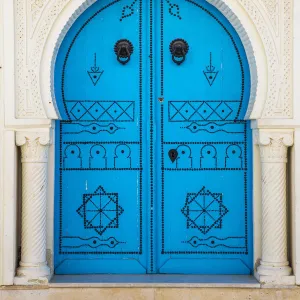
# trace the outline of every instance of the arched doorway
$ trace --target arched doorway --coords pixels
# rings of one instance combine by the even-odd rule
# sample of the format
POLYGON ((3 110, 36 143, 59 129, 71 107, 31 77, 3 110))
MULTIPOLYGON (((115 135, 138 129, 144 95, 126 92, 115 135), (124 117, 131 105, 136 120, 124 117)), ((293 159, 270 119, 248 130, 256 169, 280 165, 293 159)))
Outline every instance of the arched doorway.
POLYGON ((55 265, 57 274, 106 273, 175 273, 208 274, 248 274, 252 272, 252 210, 251 133, 249 124, 244 119, 250 93, 250 75, 244 48, 235 30, 219 11, 204 0, 120 1, 98 1, 79 17, 67 34, 58 53, 55 74, 55 94, 62 118, 57 127, 55 265))

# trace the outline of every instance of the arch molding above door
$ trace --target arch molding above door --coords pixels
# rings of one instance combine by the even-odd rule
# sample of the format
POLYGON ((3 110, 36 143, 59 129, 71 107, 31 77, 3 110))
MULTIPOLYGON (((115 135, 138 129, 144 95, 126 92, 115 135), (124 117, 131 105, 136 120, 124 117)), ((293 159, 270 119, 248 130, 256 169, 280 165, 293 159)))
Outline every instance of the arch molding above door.
MULTIPOLYGON (((252 91, 247 117, 252 119, 269 118, 292 118, 293 114, 292 99, 292 87, 290 83, 293 75, 292 66, 292 37, 293 25, 292 0, 281 1, 277 0, 268 1, 256 0, 206 0, 215 6, 229 19, 239 34, 246 50, 251 69, 252 91), (279 56, 284 54, 284 59, 280 61, 279 56), (283 82, 283 92, 279 92, 283 82)), ((26 0, 16 0, 16 13, 17 43, 16 47, 17 63, 16 67, 17 95, 16 114, 17 118, 33 119, 40 118, 55 119, 59 118, 55 103, 52 80, 53 76, 53 68, 58 48, 64 36, 72 24, 95 0, 43 0, 36 4, 29 5, 26 13, 26 0), (26 53, 22 50, 26 46, 30 50, 26 53), (24 86, 28 89, 29 93, 24 93, 24 86), (26 38, 25 31, 30 33, 26 38)))

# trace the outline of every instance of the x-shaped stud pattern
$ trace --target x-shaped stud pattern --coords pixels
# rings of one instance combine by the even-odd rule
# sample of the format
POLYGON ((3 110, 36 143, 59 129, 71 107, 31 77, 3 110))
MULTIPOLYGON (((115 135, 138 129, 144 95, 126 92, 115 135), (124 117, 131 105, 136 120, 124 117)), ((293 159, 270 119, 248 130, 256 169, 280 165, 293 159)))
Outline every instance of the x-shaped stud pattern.
POLYGON ((134 109, 135 103, 132 101, 66 101, 66 103, 69 113, 71 119, 81 121, 94 121, 107 122, 111 121, 116 122, 134 122, 134 109))
POLYGON ((236 116, 236 112, 238 111, 240 102, 238 101, 169 101, 169 122, 178 122, 201 121, 224 121, 233 120, 236 116))

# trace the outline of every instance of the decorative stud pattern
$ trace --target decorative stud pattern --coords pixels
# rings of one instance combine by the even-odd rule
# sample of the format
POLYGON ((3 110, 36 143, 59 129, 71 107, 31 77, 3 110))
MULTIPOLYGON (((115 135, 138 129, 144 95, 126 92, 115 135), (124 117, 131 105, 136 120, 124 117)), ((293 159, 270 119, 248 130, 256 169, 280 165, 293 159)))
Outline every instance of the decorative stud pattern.
POLYGON ((124 127, 120 127, 114 124, 115 123, 110 123, 106 125, 98 124, 99 123, 94 123, 86 125, 78 123, 66 123, 64 127, 64 134, 76 134, 85 133, 98 134, 101 132, 103 132, 111 134, 111 135, 115 133, 119 130, 124 130, 125 128, 124 127))
POLYGON ((245 248, 245 239, 241 237, 235 237, 219 238, 212 236, 208 238, 200 238, 196 236, 191 237, 188 241, 183 241, 183 243, 187 243, 191 245, 194 248, 203 248, 203 250, 208 249, 206 250, 212 249, 216 249, 216 248, 220 249, 224 248, 226 252, 229 249, 235 249, 239 248, 241 249, 245 248))
MULTIPOLYGON (((87 99, 73 100, 65 99, 65 77, 67 56, 63 67, 61 91, 65 110, 68 120, 60 122, 60 126, 58 130, 60 138, 60 143, 59 147, 60 155, 59 181, 60 189, 59 209, 60 213, 59 254, 65 255, 92 254, 110 255, 114 254, 131 255, 141 255, 143 251, 143 149, 143 100, 142 85, 143 81, 142 28, 142 0, 136 1, 131 6, 139 2, 139 49, 134 50, 139 56, 139 62, 136 66, 139 73, 139 101, 96 101, 87 99), (133 243, 120 238, 121 222, 128 220, 128 214, 124 209, 128 203, 124 206, 118 201, 122 201, 123 193, 121 188, 114 193, 107 192, 101 185, 107 184, 105 180, 94 193, 79 192, 79 197, 82 197, 82 204, 74 210, 74 219, 82 218, 83 229, 78 236, 73 231, 71 235, 65 234, 65 224, 70 216, 64 214, 69 208, 66 203, 66 191, 64 183, 75 177, 75 171, 78 175, 77 180, 83 174, 87 174, 87 179, 103 170, 108 177, 118 172, 122 176, 128 172, 128 178, 133 172, 139 181, 134 180, 134 185, 138 185, 135 189, 139 190, 139 202, 135 200, 140 233, 137 240, 133 243), (139 138, 130 140, 119 139, 121 132, 134 127, 138 119, 140 124, 137 128, 139 138), (136 104, 140 110, 137 116, 135 108, 136 104), (90 237, 96 232, 99 237, 90 237)), ((75 40, 88 23, 105 9, 121 1, 114 1, 99 10, 80 28, 75 37, 75 40)), ((67 57, 71 51, 74 44, 74 39, 69 45, 67 57)), ((87 191, 92 181, 86 179, 85 188, 87 191)), ((93 67, 98 67, 95 61, 93 67)), ((97 72, 101 70, 91 69, 97 72)))
MULTIPOLYGON (((211 255, 244 255, 246 261, 248 258, 250 241, 248 237, 249 232, 248 223, 248 174, 249 132, 248 123, 244 121, 241 112, 242 105, 245 100, 245 86, 246 82, 244 63, 237 42, 229 29, 210 11, 195 1, 187 0, 185 2, 191 3, 213 18, 230 38, 240 65, 241 75, 240 97, 236 99, 218 101, 208 100, 172 100, 168 102, 168 111, 165 113, 165 106, 161 105, 161 162, 162 171, 161 178, 161 187, 162 193, 161 200, 162 230, 161 254, 176 256, 200 255, 204 254, 211 255), (179 172, 178 176, 185 176, 190 179, 198 174, 203 171, 207 172, 207 177, 220 174, 224 179, 229 172, 235 172, 242 185, 239 198, 243 217, 243 229, 238 236, 233 234, 226 234, 224 225, 232 213, 231 206, 232 204, 228 198, 228 194, 208 192, 206 188, 197 193, 188 193, 182 204, 181 213, 185 218, 187 230, 192 236, 182 242, 185 246, 176 246, 176 238, 165 237, 169 229, 165 222, 171 218, 168 213, 170 206, 169 200, 170 194, 165 188, 170 185, 170 180, 176 178, 171 172, 179 172), (174 134, 174 140, 166 140, 165 133, 170 127, 187 129, 186 139, 178 139, 174 134), (192 135, 201 133, 201 138, 196 141, 192 135), (223 203, 224 199, 228 200, 229 206, 223 203), (169 124, 164 125, 164 120, 168 120, 169 124), (213 205, 211 214, 209 205, 213 205), (176 122, 184 125, 179 127, 176 122)), ((219 75, 219 71, 214 64, 212 52, 209 63, 203 71, 204 77, 211 89, 215 88, 219 75)), ((161 96, 164 97, 164 50, 161 51, 161 96)), ((161 49, 163 49, 164 23, 165 14, 161 14, 161 49)), ((178 195, 182 193, 178 185, 178 195)))
POLYGON ((195 133, 201 132, 216 133, 220 132, 236 134, 243 134, 244 132, 244 126, 245 122, 241 121, 237 121, 236 123, 235 121, 235 126, 232 126, 232 123, 229 122, 220 124, 215 122, 211 122, 203 124, 195 122, 194 122, 187 126, 181 128, 187 128, 190 132, 195 133))
POLYGON ((70 114, 70 119, 80 121, 87 121, 92 122, 96 121, 101 122, 111 122, 109 121, 118 122, 133 122, 135 117, 135 103, 132 101, 96 101, 83 100, 79 101, 65 101, 66 105, 70 114))
MULTIPOLYGON (((285 33, 284 35, 287 42, 285 44, 286 49, 292 48, 289 40, 291 35, 290 36, 292 26, 291 25, 291 14, 289 14, 291 5, 291 1, 284 1, 285 8, 284 15, 289 18, 287 22, 285 22, 285 27, 284 29, 285 33)), ((255 0, 251 1, 242 0, 241 3, 246 6, 246 9, 254 15, 253 22, 257 22, 257 17, 259 10, 252 9, 256 4, 258 8, 260 3, 255 3, 255 0), (247 3, 250 3, 248 8, 247 3)), ((56 13, 60 13, 60 9, 63 9, 64 5, 68 1, 57 1, 53 1, 53 6, 55 5, 55 11, 49 9, 49 15, 54 17, 55 19, 56 13)), ((290 93, 288 92, 283 94, 288 96, 285 96, 285 108, 284 114, 289 116, 291 114, 289 102, 289 97, 290 93)), ((257 26, 260 28, 258 29, 261 33, 263 30, 263 37, 264 35, 263 42, 267 45, 273 44, 267 42, 272 39, 264 38, 272 35, 268 33, 268 30, 262 29, 262 26, 257 26)), ((21 113, 24 115, 33 115, 31 114, 38 115, 38 109, 36 112, 32 112, 32 110, 28 110, 20 105, 20 109, 17 114, 21 113)), ((29 73, 32 79, 34 87, 38 86, 37 82, 39 78, 33 73, 37 70, 30 70, 29 73)), ((43 32, 49 32, 49 30, 46 30, 43 22, 39 28, 42 28, 36 31, 39 33, 39 30, 43 32)), ((288 66, 288 61, 291 57, 289 51, 285 51, 286 55, 284 56, 288 66)), ((36 34, 39 38, 37 43, 41 45, 40 48, 42 48, 44 43, 40 43, 43 37, 40 38, 41 34, 36 34)), ((274 99, 276 97, 272 91, 274 91, 274 84, 272 88, 271 87, 270 97, 274 99)), ((285 78, 286 82, 290 82, 289 77, 290 79, 290 72, 289 74, 285 73, 285 78)), ((268 115, 270 115, 275 112, 270 110, 269 111, 269 107, 266 108, 268 115)), ((40 98, 37 93, 33 90, 33 94, 37 94, 34 99, 40 98)), ((49 23, 48 12, 45 19, 47 19, 46 24, 49 23)), ((282 20, 278 18, 278 23, 282 23, 282 20)), ((285 69, 289 70, 293 69, 287 66, 285 69)), ((266 56, 271 58, 269 59, 274 59, 272 58, 276 56, 266 56)), ((289 84, 286 89, 291 90, 289 84)), ((27 76, 19 76, 22 78, 27 78, 27 76)), ((20 7, 17 7, 17 11, 19 12, 20 7)), ((20 94, 20 99, 22 99, 22 94, 20 94)), ((223 3, 223 1, 218 1, 219 3, 223 3)), ((273 66, 273 63, 268 64, 273 66)), ((46 38, 46 34, 42 34, 45 36, 46 38)), ((21 49, 25 49, 22 46, 21 49)), ((274 75, 277 72, 273 72, 274 75)), ((29 100, 27 103, 31 103, 29 100)), ((282 108, 278 108, 279 111, 282 108)), ((32 47, 33 49, 36 47, 32 47)), ((22 86, 21 84, 18 86, 22 86)))
POLYGON ((163 170, 176 172, 197 171, 203 170, 216 172, 219 171, 247 171, 244 155, 246 156, 246 142, 208 142, 198 142, 186 144, 182 143, 175 148, 175 143, 165 143, 169 159, 169 162, 164 162, 167 167, 163 170), (222 159, 218 158, 219 155, 222 159))
POLYGON ((134 5, 136 4, 137 0, 135 0, 129 5, 127 5, 122 8, 122 15, 120 19, 121 23, 125 18, 127 18, 131 17, 134 13, 134 5))
POLYGON ((106 230, 113 228, 119 228, 119 217, 123 214, 124 210, 118 203, 118 199, 119 197, 117 193, 108 193, 104 190, 102 186, 99 186, 97 190, 92 194, 83 194, 83 204, 77 209, 77 213, 84 219, 84 229, 94 229, 101 237, 106 230))
POLYGON ((167 4, 168 2, 169 8, 168 10, 170 15, 175 17, 179 19, 180 21, 182 18, 180 14, 180 9, 179 5, 174 3, 174 5, 170 0, 166 0, 167 4))
POLYGON ((97 56, 95 52, 94 57, 94 66, 91 67, 91 71, 87 71, 88 74, 94 86, 96 86, 98 82, 102 75, 103 75, 104 71, 100 71, 100 67, 97 66, 97 56))
POLYGON ((216 67, 212 65, 212 53, 210 53, 210 65, 208 66, 206 66, 206 70, 203 71, 204 74, 210 86, 212 86, 214 83, 218 75, 219 71, 216 71, 216 67))
MULTIPOLYGON (((241 0, 242 7, 250 17, 261 37, 266 51, 266 56, 269 61, 269 77, 273 79, 269 84, 268 105, 261 105, 266 108, 264 116, 268 118, 273 117, 285 117, 289 118, 292 114, 292 87, 290 84, 293 71, 292 65, 293 43, 292 35, 293 31, 293 21, 292 0, 285 0, 281 2, 277 0, 241 0), (284 70, 284 80, 285 92, 283 93, 282 108, 275 105, 280 87, 276 82, 277 75, 279 69, 284 70), (280 51, 284 46, 284 59, 281 66, 276 59, 276 53, 280 51), (277 44, 272 37, 273 33, 279 39, 277 44), (266 25, 265 19, 271 19, 270 26, 266 25), (284 34, 278 35, 281 29, 284 34), (276 112, 273 110, 276 106, 276 112)), ((66 5, 72 0, 56 0, 48 1, 40 0, 43 5, 33 3, 30 9, 27 10, 24 0, 16 0, 16 51, 16 77, 18 89, 17 94, 18 103, 16 112, 18 117, 32 118, 44 118, 45 114, 41 100, 39 79, 40 65, 42 54, 49 36, 50 30, 58 16, 65 10, 66 5), (30 27, 30 19, 33 19, 32 26, 31 35, 26 35, 27 27, 30 27), (29 90, 29 84, 31 93, 26 95, 24 87, 29 90), (29 51, 24 51, 24 49, 32 49, 29 51), (47 4, 47 10, 43 9, 47 4), (24 62, 30 61, 29 65, 24 62)), ((228 6, 231 2, 228 0, 208 0, 214 5, 226 16, 235 27, 240 35, 246 48, 247 54, 250 59, 251 67, 253 76, 251 101, 248 116, 252 111, 257 86, 256 75, 256 64, 251 43, 246 32, 238 18, 241 17, 242 23, 246 21, 241 15, 236 16, 228 6)), ((61 35, 57 34, 58 40, 56 44, 53 40, 53 50, 49 52, 54 54, 54 59, 61 41, 71 25, 84 10, 96 1, 94 0, 80 0, 72 15, 65 14, 65 26, 61 35), (72 22, 67 22, 70 18, 72 22)), ((50 61, 45 72, 49 72, 49 81, 46 85, 54 89, 53 81, 50 86, 50 79, 53 74, 55 59, 51 60, 47 59, 50 61)), ((259 93, 263 90, 259 86, 259 93)), ((49 98, 51 97, 50 88, 49 89, 49 98)))
MULTIPOLYGON (((65 144, 63 162, 62 170, 67 171, 81 171, 94 170, 121 171, 119 170, 128 171, 136 171, 143 170, 140 168, 132 168, 131 147, 135 147, 135 153, 137 150, 137 145, 139 148, 139 143, 121 142, 116 141, 114 142, 73 142, 66 142, 65 144), (114 153, 113 158, 110 154, 109 160, 106 153, 114 153)), ((137 159, 135 158, 135 164, 137 163, 137 159)))
POLYGON ((212 193, 204 187, 197 193, 188 193, 186 199, 185 205, 182 209, 182 213, 187 219, 187 229, 192 228, 196 228, 205 235, 214 228, 222 229, 222 221, 224 217, 228 212, 228 209, 224 206, 223 201, 223 195, 216 193, 212 193))
POLYGON ((118 241, 115 237, 110 237, 106 239, 102 239, 98 237, 84 238, 73 236, 75 237, 63 237, 62 240, 62 248, 69 249, 88 249, 88 248, 92 249, 105 248, 105 247, 110 248, 114 248, 118 246, 120 244, 126 244, 126 242, 122 242, 118 241))
POLYGON ((155 258, 155 251, 154 238, 155 240, 154 231, 154 222, 155 220, 154 211, 156 208, 154 206, 155 201, 154 196, 155 198, 154 181, 154 164, 155 160, 154 151, 154 95, 154 59, 153 57, 155 49, 154 48, 153 36, 154 16, 153 18, 154 13, 153 0, 150 0, 149 7, 150 18, 149 19, 150 23, 149 26, 150 32, 149 30, 150 48, 150 78, 149 82, 150 98, 149 108, 150 114, 150 168, 149 172, 150 182, 150 271, 152 274, 155 270, 155 264, 154 266, 155 258))
POLYGON ((240 101, 169 101, 169 122, 189 122, 212 121, 225 121, 234 120, 239 109, 240 101))

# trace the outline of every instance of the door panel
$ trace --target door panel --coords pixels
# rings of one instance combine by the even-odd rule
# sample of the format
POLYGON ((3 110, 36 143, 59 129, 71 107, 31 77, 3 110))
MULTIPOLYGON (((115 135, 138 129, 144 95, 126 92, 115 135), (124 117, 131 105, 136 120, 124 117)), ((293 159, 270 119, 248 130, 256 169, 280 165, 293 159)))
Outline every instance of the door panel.
POLYGON ((157 63, 157 68, 161 70, 159 84, 165 101, 157 108, 157 119, 160 132, 157 136, 156 144, 161 144, 158 174, 158 181, 161 186, 157 203, 160 213, 158 217, 160 225, 158 229, 159 239, 157 269, 159 273, 248 274, 252 272, 252 241, 248 234, 251 230, 251 167, 251 133, 248 122, 244 121, 249 95, 249 71, 245 53, 240 40, 230 24, 219 12, 205 1, 191 1, 162 1, 163 14, 157 13, 156 19, 160 17, 160 30, 162 37, 161 58, 157 63), (179 65, 173 62, 169 45, 175 39, 183 39, 189 46, 185 61, 179 65))
POLYGON ((56 175, 58 179, 56 215, 58 219, 56 225, 57 236, 56 245, 56 274, 99 273, 146 273, 146 254, 144 250, 146 219, 146 193, 143 189, 143 184, 147 180, 143 173, 143 149, 146 139, 143 133, 143 86, 144 74, 142 56, 142 15, 137 12, 143 9, 141 1, 135 1, 128 8, 123 1, 98 1, 79 18, 68 33, 60 49, 56 65, 56 94, 63 120, 57 127, 57 136, 58 140, 57 155, 60 161, 56 175), (129 63, 123 65, 117 59, 113 46, 121 39, 127 39, 133 44, 133 51, 129 63))
POLYGON ((246 55, 241 42, 233 28, 220 12, 204 0, 119 0, 113 1, 103 0, 95 3, 78 18, 67 34, 58 52, 55 74, 55 93, 62 120, 57 123, 56 140, 55 274, 133 273, 248 274, 252 272, 252 213, 251 134, 249 123, 244 120, 250 93, 250 76, 246 55), (178 56, 182 48, 176 48, 173 59, 170 47, 172 41, 180 39, 186 46, 183 57, 178 56), (117 48, 115 43, 126 38, 133 48, 117 48))

